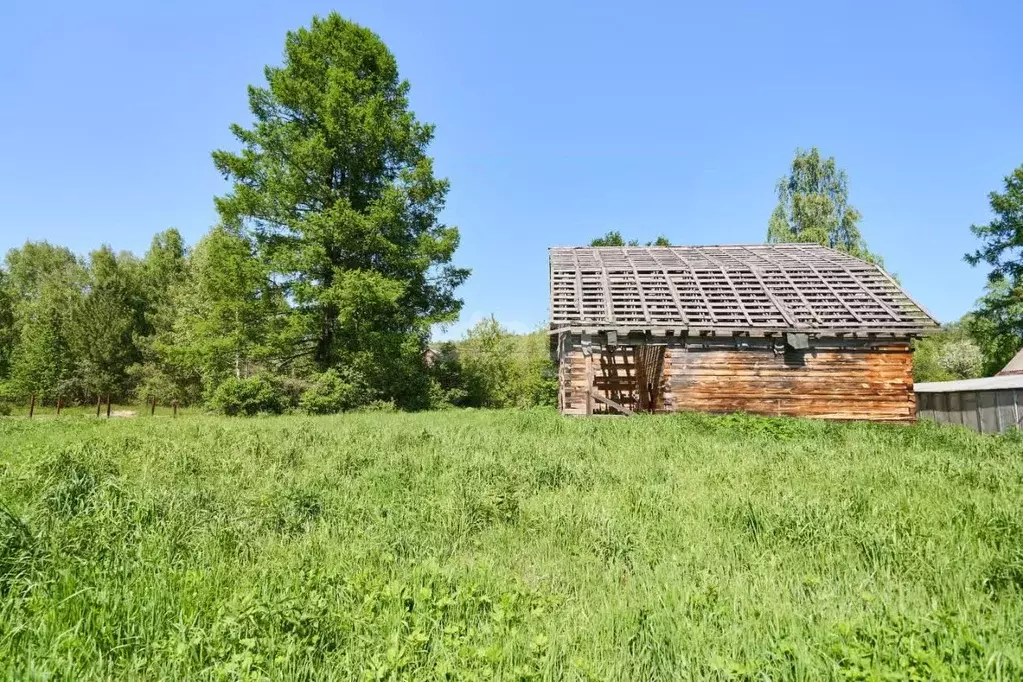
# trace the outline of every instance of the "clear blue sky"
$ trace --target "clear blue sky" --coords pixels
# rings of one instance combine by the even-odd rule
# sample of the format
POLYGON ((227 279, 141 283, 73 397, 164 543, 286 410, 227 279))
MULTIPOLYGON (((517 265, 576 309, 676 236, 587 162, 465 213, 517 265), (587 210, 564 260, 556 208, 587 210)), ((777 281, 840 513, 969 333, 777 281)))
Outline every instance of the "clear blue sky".
POLYGON ((982 290, 984 272, 964 265, 961 254, 975 246, 968 225, 989 220, 987 196, 1023 158, 1023 39, 1023 2, 749 2, 745 3, 613 2, 351 2, 341 5, 296 1, 56 2, 11 0, 0 9, 0 60, 4 65, 0 129, 0 251, 36 238, 64 244, 83 253, 103 243, 142 253, 155 232, 173 225, 193 243, 216 221, 212 198, 227 187, 210 162, 211 149, 234 146, 227 124, 248 121, 245 85, 261 81, 263 64, 279 63, 285 32, 333 9, 375 30, 391 48, 412 85, 411 102, 420 119, 436 123, 435 167, 453 183, 444 219, 463 231, 457 262, 472 268, 461 325, 491 313, 517 330, 540 324, 547 315, 547 246, 580 244, 611 229, 645 240, 661 233, 680 244, 761 242, 775 201, 774 188, 797 147, 817 146, 849 172, 851 202, 863 213, 863 235, 916 298, 945 322, 965 313, 982 290))

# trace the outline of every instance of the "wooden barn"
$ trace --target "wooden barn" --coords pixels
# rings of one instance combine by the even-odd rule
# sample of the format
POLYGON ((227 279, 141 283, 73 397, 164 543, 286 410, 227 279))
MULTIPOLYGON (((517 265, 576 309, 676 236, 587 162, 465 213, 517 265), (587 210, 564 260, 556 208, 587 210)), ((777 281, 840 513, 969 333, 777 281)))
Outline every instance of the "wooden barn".
POLYGON ((721 413, 734 411, 843 420, 914 421, 915 415, 910 340, 938 328, 938 323, 881 268, 828 248, 807 244, 673 247, 559 247, 550 249, 550 318, 552 354, 560 371, 559 405, 564 414, 700 411, 721 413))

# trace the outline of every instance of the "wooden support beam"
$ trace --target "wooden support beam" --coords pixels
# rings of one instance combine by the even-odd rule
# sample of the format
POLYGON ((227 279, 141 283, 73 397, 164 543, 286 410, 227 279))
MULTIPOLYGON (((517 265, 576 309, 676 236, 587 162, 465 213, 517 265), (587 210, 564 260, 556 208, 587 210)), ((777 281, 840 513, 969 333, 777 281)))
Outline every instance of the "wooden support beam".
POLYGON ((585 379, 587 388, 585 414, 588 416, 592 415, 593 411, 594 380, 592 362, 592 351, 585 353, 585 379))
MULTIPOLYGON (((591 388, 590 393, 591 398, 608 406, 616 410, 626 416, 631 416, 635 413, 619 403, 608 398, 600 394, 595 388, 591 388)), ((586 413, 588 414, 592 414, 592 410, 586 413)))

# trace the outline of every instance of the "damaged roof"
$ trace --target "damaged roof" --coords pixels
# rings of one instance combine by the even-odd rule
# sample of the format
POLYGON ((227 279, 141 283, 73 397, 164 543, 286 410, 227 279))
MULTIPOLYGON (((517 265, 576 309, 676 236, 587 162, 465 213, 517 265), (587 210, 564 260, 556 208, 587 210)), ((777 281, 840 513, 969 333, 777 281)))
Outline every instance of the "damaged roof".
POLYGON ((660 247, 555 247, 550 249, 550 317, 552 329, 674 329, 680 331, 717 333, 750 332, 803 332, 823 334, 872 333, 914 336, 938 329, 938 322, 880 267, 821 245, 790 244, 660 247))

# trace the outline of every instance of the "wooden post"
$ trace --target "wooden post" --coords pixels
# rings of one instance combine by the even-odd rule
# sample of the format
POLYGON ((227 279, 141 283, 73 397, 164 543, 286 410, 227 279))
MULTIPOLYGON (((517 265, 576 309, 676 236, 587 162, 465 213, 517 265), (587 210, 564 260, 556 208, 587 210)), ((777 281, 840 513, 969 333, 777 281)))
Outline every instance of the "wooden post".
POLYGON ((109 393, 106 398, 106 417, 109 419, 111 415, 111 397, 109 393))
POLYGON ((155 416, 156 402, 157 402, 155 397, 154 396, 151 400, 151 416, 155 416))
POLYGON ((585 413, 588 417, 593 414, 594 401, 593 398, 593 391, 595 390, 592 363, 592 349, 585 356, 585 361, 586 389, 585 393, 586 399, 586 406, 585 413))
POLYGON ((60 416, 62 408, 62 398, 58 397, 56 409, 56 416, 60 416))
POLYGON ((29 411, 28 418, 33 418, 34 413, 34 409, 36 401, 36 394, 32 392, 30 400, 30 407, 29 411))
POLYGON ((96 417, 99 418, 101 413, 101 403, 102 401, 101 396, 97 395, 96 412, 96 417))
POLYGON ((178 402, 176 399, 172 401, 173 413, 173 418, 177 418, 178 408, 178 402))

